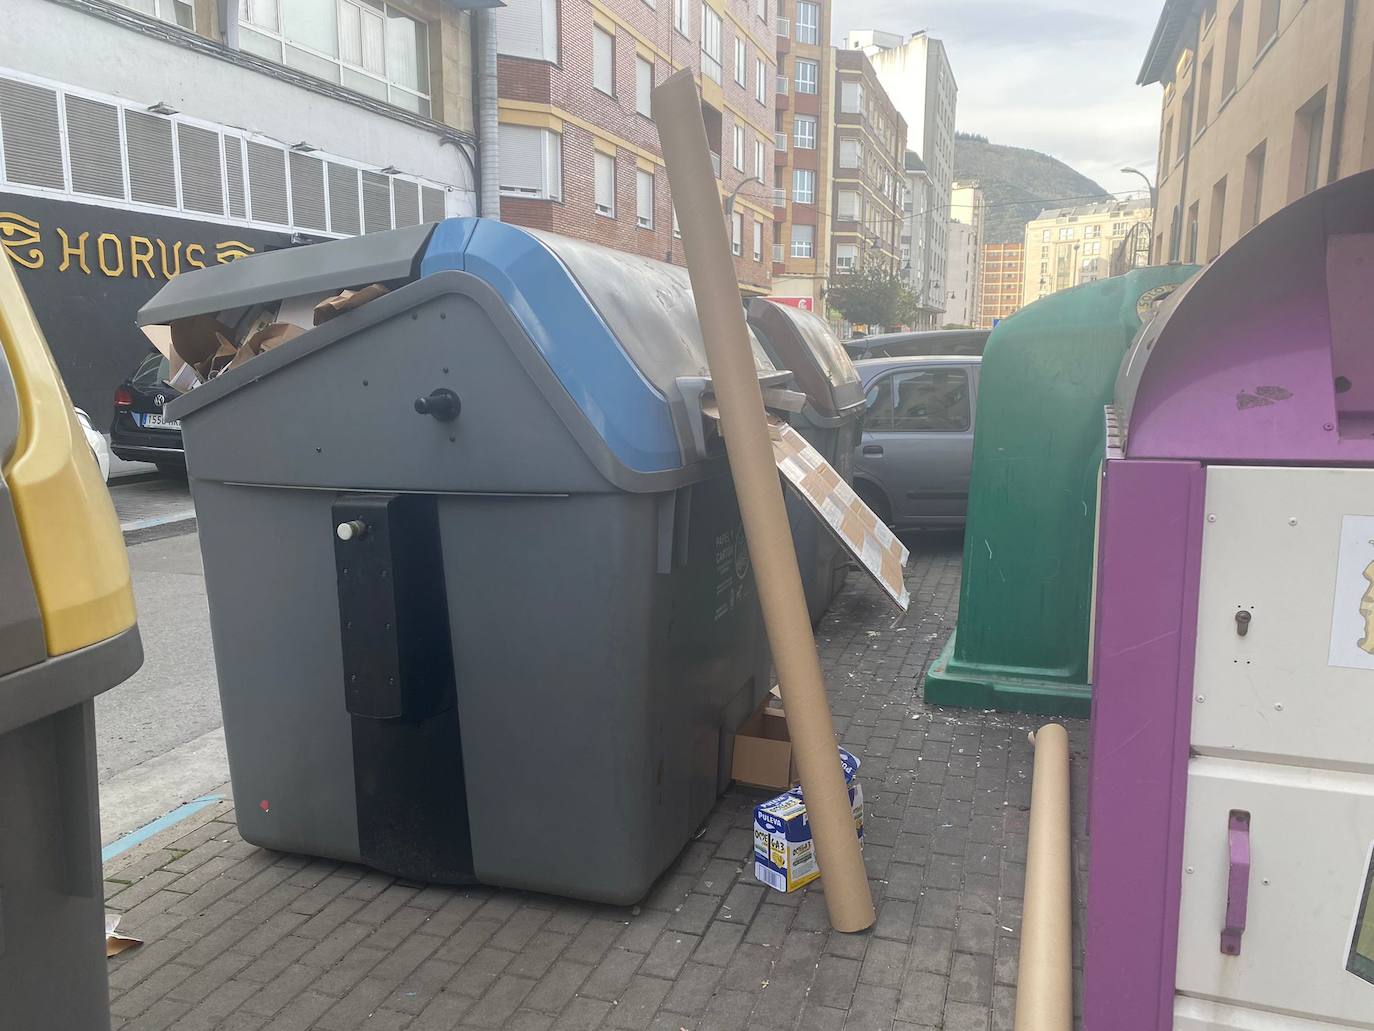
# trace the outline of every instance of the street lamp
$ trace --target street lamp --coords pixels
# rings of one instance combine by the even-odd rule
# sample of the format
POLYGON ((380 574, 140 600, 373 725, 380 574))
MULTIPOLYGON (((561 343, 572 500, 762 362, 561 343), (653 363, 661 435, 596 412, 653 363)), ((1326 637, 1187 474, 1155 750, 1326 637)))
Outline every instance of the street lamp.
POLYGON ((733 209, 736 198, 742 188, 752 182, 756 182, 761 185, 765 185, 759 177, 755 176, 750 176, 739 183, 729 195, 725 202, 724 208, 726 219, 730 218, 733 213, 733 209))
MULTIPOLYGON (((1157 190, 1155 185, 1145 173, 1133 167, 1128 166, 1120 170, 1122 174, 1132 174, 1140 177, 1145 183, 1147 187, 1152 217, 1156 214, 1158 205, 1157 190)), ((1147 256, 1147 262, 1152 261, 1154 255, 1150 252, 1147 256)), ((1151 236, 1149 245, 1151 252, 1153 247, 1153 238, 1151 236)))

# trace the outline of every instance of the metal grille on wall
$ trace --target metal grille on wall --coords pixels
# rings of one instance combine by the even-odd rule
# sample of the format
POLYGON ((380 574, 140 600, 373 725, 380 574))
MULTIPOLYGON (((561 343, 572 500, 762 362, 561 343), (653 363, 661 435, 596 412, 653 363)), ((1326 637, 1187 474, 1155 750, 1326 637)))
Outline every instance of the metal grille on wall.
POLYGON ((446 187, 420 178, 375 171, 300 144, 293 147, 261 136, 110 97, 6 71, 0 73, 0 184, 20 192, 64 193, 88 202, 153 212, 182 212, 193 218, 225 218, 263 227, 344 236, 443 219, 446 213, 446 187))

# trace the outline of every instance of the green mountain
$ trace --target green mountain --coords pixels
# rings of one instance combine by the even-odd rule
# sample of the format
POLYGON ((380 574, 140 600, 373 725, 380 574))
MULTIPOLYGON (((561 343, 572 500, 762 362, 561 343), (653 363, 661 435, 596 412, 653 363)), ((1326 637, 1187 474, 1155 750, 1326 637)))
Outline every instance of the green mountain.
POLYGON ((1110 195, 1097 183, 1050 155, 1031 149, 994 144, 975 134, 957 133, 955 143, 955 179, 960 180, 976 179, 980 182, 988 208, 984 236, 986 243, 1023 241, 1025 225, 1045 208, 1063 207, 1110 199, 1110 195))

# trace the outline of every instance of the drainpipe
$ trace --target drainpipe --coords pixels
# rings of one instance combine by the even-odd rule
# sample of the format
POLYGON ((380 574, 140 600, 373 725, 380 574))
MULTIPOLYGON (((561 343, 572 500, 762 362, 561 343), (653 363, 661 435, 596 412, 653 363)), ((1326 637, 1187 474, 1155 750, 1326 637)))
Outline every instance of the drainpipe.
POLYGON ((1348 98, 1351 52, 1356 0, 1345 0, 1337 80, 1333 109, 1333 119, 1328 164, 1328 183, 1335 182, 1339 176, 1344 130, 1343 124, 1348 98))
POLYGON ((479 154, 479 214, 485 218, 500 220, 499 167, 499 137, 498 116, 497 37, 494 12, 488 9, 474 12, 475 28, 478 34, 480 55, 477 99, 479 154))

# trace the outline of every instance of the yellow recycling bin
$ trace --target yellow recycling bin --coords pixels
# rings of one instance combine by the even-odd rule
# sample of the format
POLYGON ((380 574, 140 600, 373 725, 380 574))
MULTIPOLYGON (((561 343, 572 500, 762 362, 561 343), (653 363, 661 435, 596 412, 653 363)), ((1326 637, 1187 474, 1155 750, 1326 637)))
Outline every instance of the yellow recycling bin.
POLYGON ((93 707, 93 697, 128 678, 143 662, 127 559, 117 517, 46 343, 5 253, 0 248, 0 1026, 35 1031, 109 1028, 93 707))

